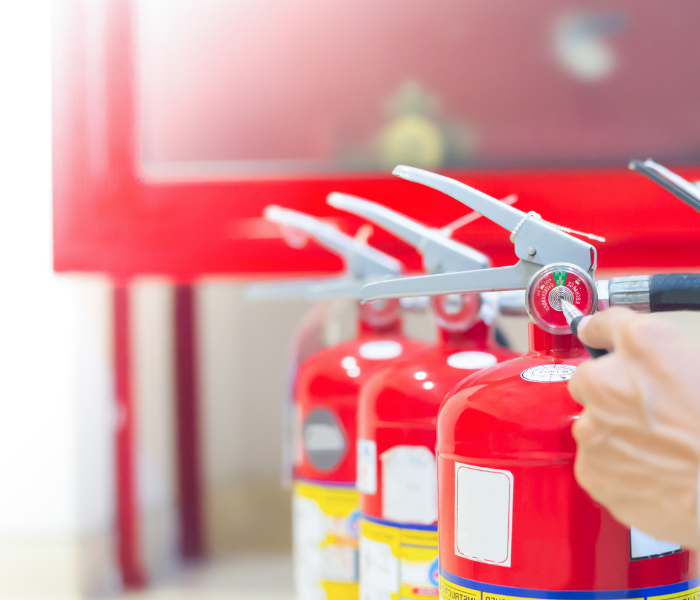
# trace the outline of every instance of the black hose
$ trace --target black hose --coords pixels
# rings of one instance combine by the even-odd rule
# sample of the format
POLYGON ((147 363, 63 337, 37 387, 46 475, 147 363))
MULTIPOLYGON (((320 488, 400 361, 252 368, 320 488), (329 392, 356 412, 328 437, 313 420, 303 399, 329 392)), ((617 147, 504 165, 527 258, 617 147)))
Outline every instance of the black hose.
POLYGON ((700 273, 674 273, 672 274, 660 274, 651 276, 649 289, 650 307, 651 312, 685 311, 700 311, 700 273))

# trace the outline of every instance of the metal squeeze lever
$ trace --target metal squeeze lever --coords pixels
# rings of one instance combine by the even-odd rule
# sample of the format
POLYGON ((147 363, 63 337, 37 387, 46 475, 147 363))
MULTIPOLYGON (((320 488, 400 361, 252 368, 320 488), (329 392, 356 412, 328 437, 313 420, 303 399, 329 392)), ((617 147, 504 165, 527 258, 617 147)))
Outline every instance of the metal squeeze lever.
POLYGON ((697 211, 700 212, 700 188, 659 164, 650 159, 644 161, 634 160, 629 163, 629 168, 638 172, 644 175, 671 193, 697 211))
POLYGON ((328 250, 342 257, 345 264, 345 274, 339 277, 311 278, 254 284, 248 287, 247 297, 252 300, 270 300, 284 298, 301 298, 315 300, 326 298, 352 297, 357 298, 361 287, 368 282, 381 279, 388 276, 398 276, 402 271, 402 263, 385 253, 344 233, 315 217, 290 209, 269 205, 264 211, 264 218, 290 228, 302 231, 328 250))
POLYGON ((328 196, 327 202, 330 206, 353 213, 381 226, 412 246, 421 253, 424 267, 429 274, 442 273, 468 269, 472 270, 488 268, 490 264, 489 257, 466 245, 446 237, 440 230, 428 227, 395 211, 373 202, 349 195, 335 192, 328 196))
POLYGON ((493 198, 458 181, 423 170, 405 166, 398 166, 393 173, 407 180, 422 184, 442 192, 460 201, 510 232, 518 262, 514 266, 418 277, 371 284, 364 288, 360 297, 363 302, 377 299, 416 295, 525 289, 533 276, 546 265, 553 263, 568 263, 574 265, 592 277, 596 268, 597 254, 595 247, 551 226, 532 213, 525 213, 511 206, 507 206, 493 198))

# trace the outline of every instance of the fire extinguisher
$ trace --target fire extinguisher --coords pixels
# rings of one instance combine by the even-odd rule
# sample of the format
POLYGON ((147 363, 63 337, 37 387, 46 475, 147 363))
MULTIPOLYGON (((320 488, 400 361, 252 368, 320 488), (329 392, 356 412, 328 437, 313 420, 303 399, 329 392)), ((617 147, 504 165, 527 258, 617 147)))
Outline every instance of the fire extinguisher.
MULTIPOLYGON (((436 423, 439 406, 447 393, 464 378, 480 370, 517 356, 495 343, 493 323, 495 312, 490 306, 483 306, 480 294, 455 295, 433 297, 433 308, 439 331, 439 343, 411 359, 379 371, 362 387, 358 412, 358 486, 361 512, 360 551, 360 598, 391 597, 414 599, 438 596, 437 478, 435 453, 436 423)), ((327 198, 330 205, 353 213, 381 226, 413 246, 421 253, 425 270, 430 273, 487 268, 491 263, 485 255, 446 236, 442 230, 430 228, 378 204, 343 194, 334 193, 327 198)))
MULTIPOLYGON (((294 385, 295 441, 293 499, 293 548, 296 592, 299 600, 344 600, 358 597, 358 555, 359 496, 356 490, 356 415, 359 389, 375 370, 405 359, 427 347, 426 343, 410 339, 402 334, 400 304, 396 299, 377 304, 361 306, 359 312, 358 335, 353 339, 325 349, 306 359, 298 368, 294 385)), ((368 281, 401 274, 401 263, 384 253, 343 233, 318 219, 298 212, 274 206, 266 208, 265 217, 309 236, 327 249, 342 256, 346 264, 346 275, 310 287, 307 297, 314 300, 333 297, 358 297, 362 285, 368 281)))
POLYGON ((468 378, 447 396, 438 416, 437 434, 439 518, 440 595, 444 599, 502 600, 515 598, 592 599, 654 598, 668 600, 696 597, 699 591, 694 553, 623 526, 578 486, 572 472, 576 447, 570 429, 582 408, 571 399, 565 384, 587 354, 570 332, 560 306, 563 298, 588 315, 597 309, 597 296, 593 278, 597 261, 596 248, 563 232, 532 213, 525 214, 459 182, 418 169, 398 166, 394 174, 448 194, 510 231, 518 263, 511 267, 413 278, 367 285, 360 296, 363 301, 414 294, 426 295, 524 288, 526 305, 533 322, 529 326, 529 352, 522 357, 487 369, 468 378))

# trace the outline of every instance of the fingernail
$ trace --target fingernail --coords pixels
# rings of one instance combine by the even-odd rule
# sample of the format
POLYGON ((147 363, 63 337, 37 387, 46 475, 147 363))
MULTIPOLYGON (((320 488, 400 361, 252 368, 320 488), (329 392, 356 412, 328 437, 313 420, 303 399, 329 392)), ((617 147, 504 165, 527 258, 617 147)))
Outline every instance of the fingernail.
POLYGON ((591 316, 585 316, 579 321, 577 329, 577 335, 581 336, 580 335, 583 331, 587 325, 591 318, 591 316))

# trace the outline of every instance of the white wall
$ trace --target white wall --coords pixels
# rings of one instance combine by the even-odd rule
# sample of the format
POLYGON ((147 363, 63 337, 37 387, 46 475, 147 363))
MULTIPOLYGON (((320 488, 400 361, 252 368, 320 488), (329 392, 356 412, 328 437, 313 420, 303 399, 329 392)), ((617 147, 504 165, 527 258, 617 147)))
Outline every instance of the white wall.
POLYGON ((50 591, 56 599, 79 590, 107 589, 115 582, 111 555, 113 432, 114 423, 111 374, 110 297, 108 284, 98 279, 57 276, 52 271, 51 194, 51 0, 0 3, 0 258, 0 513, 0 596, 21 597, 22 593, 50 591))
POLYGON ((235 550, 287 549, 290 535, 289 498, 280 485, 281 446, 286 357, 295 325, 309 307, 305 302, 250 304, 244 300, 244 284, 227 280, 208 280, 197 286, 197 305, 200 387, 202 406, 203 471, 208 547, 215 556, 235 550))
POLYGON ((175 440, 174 315, 174 297, 172 284, 166 280, 153 278, 140 278, 133 282, 130 292, 132 327, 131 343, 136 434, 136 451, 141 556, 149 582, 160 579, 169 574, 178 562, 178 535, 175 440))

